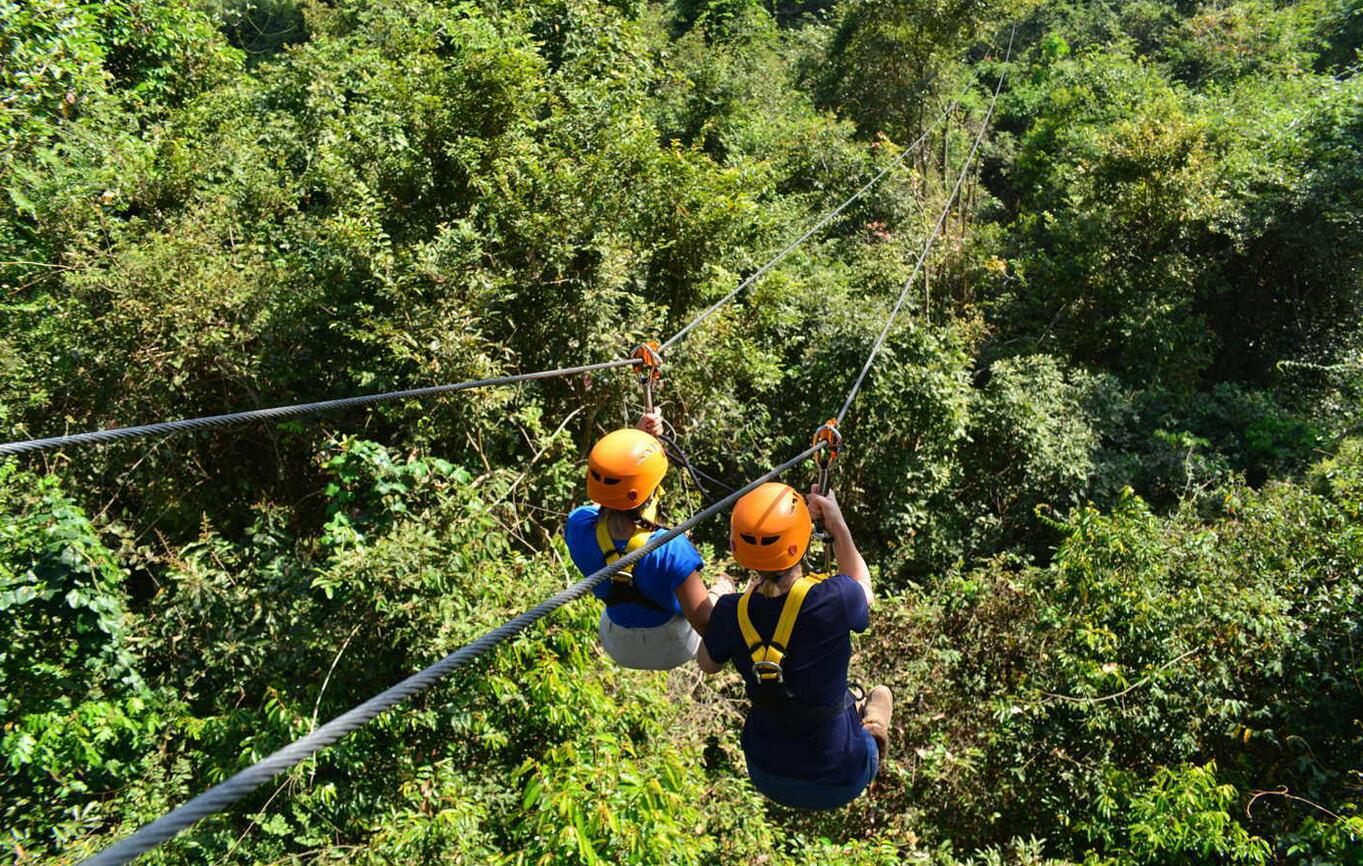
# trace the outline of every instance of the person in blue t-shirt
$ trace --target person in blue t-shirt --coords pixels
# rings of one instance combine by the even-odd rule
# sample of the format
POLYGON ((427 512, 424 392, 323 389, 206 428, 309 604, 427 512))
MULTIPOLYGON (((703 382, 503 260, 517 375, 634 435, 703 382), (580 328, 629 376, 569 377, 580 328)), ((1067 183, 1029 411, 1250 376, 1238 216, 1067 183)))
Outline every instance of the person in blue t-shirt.
POLYGON ((875 777, 886 749, 893 702, 890 689, 878 685, 858 707, 847 687, 852 633, 866 630, 873 596, 869 571, 855 544, 834 495, 821 496, 815 486, 807 500, 788 485, 768 482, 746 495, 735 504, 731 520, 731 544, 735 561, 760 575, 744 594, 725 595, 717 601, 696 660, 704 672, 716 673, 731 659, 743 678, 752 704, 741 738, 753 786, 774 801, 795 808, 836 809, 856 799, 875 777), (805 575, 802 565, 816 519, 822 519, 836 546, 838 574, 805 575))
MULTIPOLYGON (((622 667, 662 671, 677 667, 695 657, 718 593, 732 591, 732 584, 721 575, 712 594, 708 593, 700 575, 704 561, 686 536, 677 536, 592 590, 607 604, 598 628, 602 647, 622 667)), ((668 460, 656 435, 662 431, 662 416, 656 412, 644 415, 636 429, 619 429, 602 438, 593 448, 588 458, 587 491, 595 505, 578 507, 569 514, 564 532, 571 559, 585 576, 643 545, 663 530, 657 522, 657 507, 668 460)))

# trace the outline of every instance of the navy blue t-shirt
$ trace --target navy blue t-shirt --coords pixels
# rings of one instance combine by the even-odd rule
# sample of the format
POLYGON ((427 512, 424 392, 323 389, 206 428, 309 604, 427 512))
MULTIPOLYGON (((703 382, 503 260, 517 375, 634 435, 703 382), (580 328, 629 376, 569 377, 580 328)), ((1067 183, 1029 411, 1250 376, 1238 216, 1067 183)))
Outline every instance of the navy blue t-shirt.
MULTIPOLYGON (((652 628, 663 624, 682 612, 675 592, 690 575, 703 567, 703 561, 697 550, 683 534, 670 540, 635 563, 632 571, 635 584, 641 593, 661 606, 665 612, 652 609, 644 605, 629 603, 607 608, 607 616, 617 625, 632 628, 652 628)), ((593 506, 580 506, 570 513, 565 526, 564 535, 573 562, 585 576, 599 570, 607 564, 596 537, 596 523, 600 508, 593 506)), ((593 588, 594 595, 604 600, 610 592, 610 581, 605 581, 593 588)), ((616 551, 624 554, 629 540, 615 540, 616 551)))
MULTIPOLYGON (((863 632, 868 627, 869 607, 863 588, 847 575, 838 574, 810 587, 799 613, 783 663, 784 681, 803 704, 833 707, 843 702, 848 688, 847 672, 851 654, 850 632, 863 632)), ((791 725, 778 711, 754 706, 744 725, 742 743, 748 762, 766 773, 832 785, 850 784, 864 771, 867 748, 857 711, 853 706, 839 716, 812 724, 791 725)), ((729 594, 717 600, 703 642, 711 658, 719 664, 731 659, 751 690, 756 684, 750 655, 737 620, 738 594, 729 594)), ((771 599, 754 592, 749 603, 749 614, 758 634, 768 640, 774 633, 786 595, 771 599)))

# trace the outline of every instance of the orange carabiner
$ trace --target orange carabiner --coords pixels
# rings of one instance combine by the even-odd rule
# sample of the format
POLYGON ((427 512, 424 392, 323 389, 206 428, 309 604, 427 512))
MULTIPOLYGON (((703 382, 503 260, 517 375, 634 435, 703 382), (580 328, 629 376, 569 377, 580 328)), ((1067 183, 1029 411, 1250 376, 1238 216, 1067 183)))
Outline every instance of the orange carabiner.
MULTIPOLYGON (((832 418, 815 430, 811 444, 815 446, 824 445, 812 455, 817 471, 816 483, 820 493, 826 496, 830 494, 829 480, 832 466, 842 449, 843 439, 837 427, 837 418, 832 418)), ((829 571, 833 564, 834 546, 831 536, 824 530, 823 521, 819 520, 815 524, 816 534, 823 544, 824 571, 829 571)))
POLYGON ((647 341, 638 346, 631 354, 631 358, 638 359, 640 363, 639 381, 644 390, 645 402, 645 412, 650 413, 654 412, 653 394, 654 388, 660 385, 662 359, 660 343, 653 341, 647 341))
POLYGON ((814 453, 813 458, 817 466, 822 472, 826 472, 841 452, 843 440, 840 432, 837 428, 836 418, 829 420, 815 430, 811 444, 816 446, 822 443, 825 447, 814 453))
POLYGON ((661 367, 663 362, 660 344, 655 341, 648 341, 641 344, 631 353, 631 357, 640 360, 640 374, 641 382, 646 381, 655 384, 661 377, 661 367))

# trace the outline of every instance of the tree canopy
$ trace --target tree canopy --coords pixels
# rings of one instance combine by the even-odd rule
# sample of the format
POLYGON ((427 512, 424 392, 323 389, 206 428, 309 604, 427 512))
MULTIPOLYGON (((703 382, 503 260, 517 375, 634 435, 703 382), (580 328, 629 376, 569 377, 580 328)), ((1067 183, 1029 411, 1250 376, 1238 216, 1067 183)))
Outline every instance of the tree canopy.
MULTIPOLYGON (((850 415, 834 482, 882 595, 853 658, 853 677, 895 687, 894 749, 874 791, 836 815, 801 814, 767 803, 746 783, 738 740, 743 692, 738 676, 617 670, 595 645, 595 602, 580 602, 147 857, 145 863, 874 864, 1105 866, 1363 863, 1363 43, 1359 0, 1124 2, 825 0, 465 0, 0 0, 0 439, 11 440, 610 360, 675 331, 884 168, 885 179, 669 352, 659 401, 694 463, 734 486, 799 452, 842 401, 944 207, 949 217, 850 415), (977 160, 965 162, 1003 77, 977 160)), ((492 627, 576 577, 560 537, 563 513, 583 498, 581 458, 595 437, 638 416, 641 392, 624 370, 267 424, 0 460, 0 844, 12 863, 72 864, 492 627)), ((720 519, 695 530, 711 576, 732 567, 720 519)), ((674 469, 665 514, 678 523, 705 497, 674 469)))

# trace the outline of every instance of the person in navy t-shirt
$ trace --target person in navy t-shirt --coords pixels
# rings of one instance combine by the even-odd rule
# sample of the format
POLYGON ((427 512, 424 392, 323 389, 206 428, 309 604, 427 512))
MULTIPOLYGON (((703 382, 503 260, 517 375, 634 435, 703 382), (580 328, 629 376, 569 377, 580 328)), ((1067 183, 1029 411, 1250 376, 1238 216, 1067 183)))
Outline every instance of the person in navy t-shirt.
MULTIPOLYGON (((602 648, 622 667, 665 671, 694 658, 718 593, 732 591, 732 584, 721 575, 713 595, 708 593, 700 575, 704 561, 686 536, 677 536, 643 557, 626 570, 592 590, 607 605, 599 623, 602 648)), ((656 523, 660 485, 669 465, 657 436, 663 426, 660 413, 645 414, 636 429, 614 430, 595 445, 588 459, 587 492, 596 505, 576 507, 567 518, 564 534, 572 561, 584 575, 590 574, 665 531, 656 523)))
POLYGON ((807 501, 787 485, 771 482, 740 498, 733 511, 731 539, 735 561, 760 575, 746 593, 722 596, 716 603, 697 660, 704 672, 715 673, 731 660, 743 678, 753 705, 743 729, 742 744, 753 786, 774 801, 796 808, 835 809, 855 800, 876 775, 886 747, 893 700, 888 688, 878 685, 858 707, 847 688, 852 634, 867 629, 873 595, 869 570, 854 543, 835 497, 812 490, 807 501), (838 573, 806 576, 801 565, 812 533, 812 521, 821 517, 836 546, 838 573), (782 612, 788 604, 798 610, 787 634, 778 634, 782 612))

